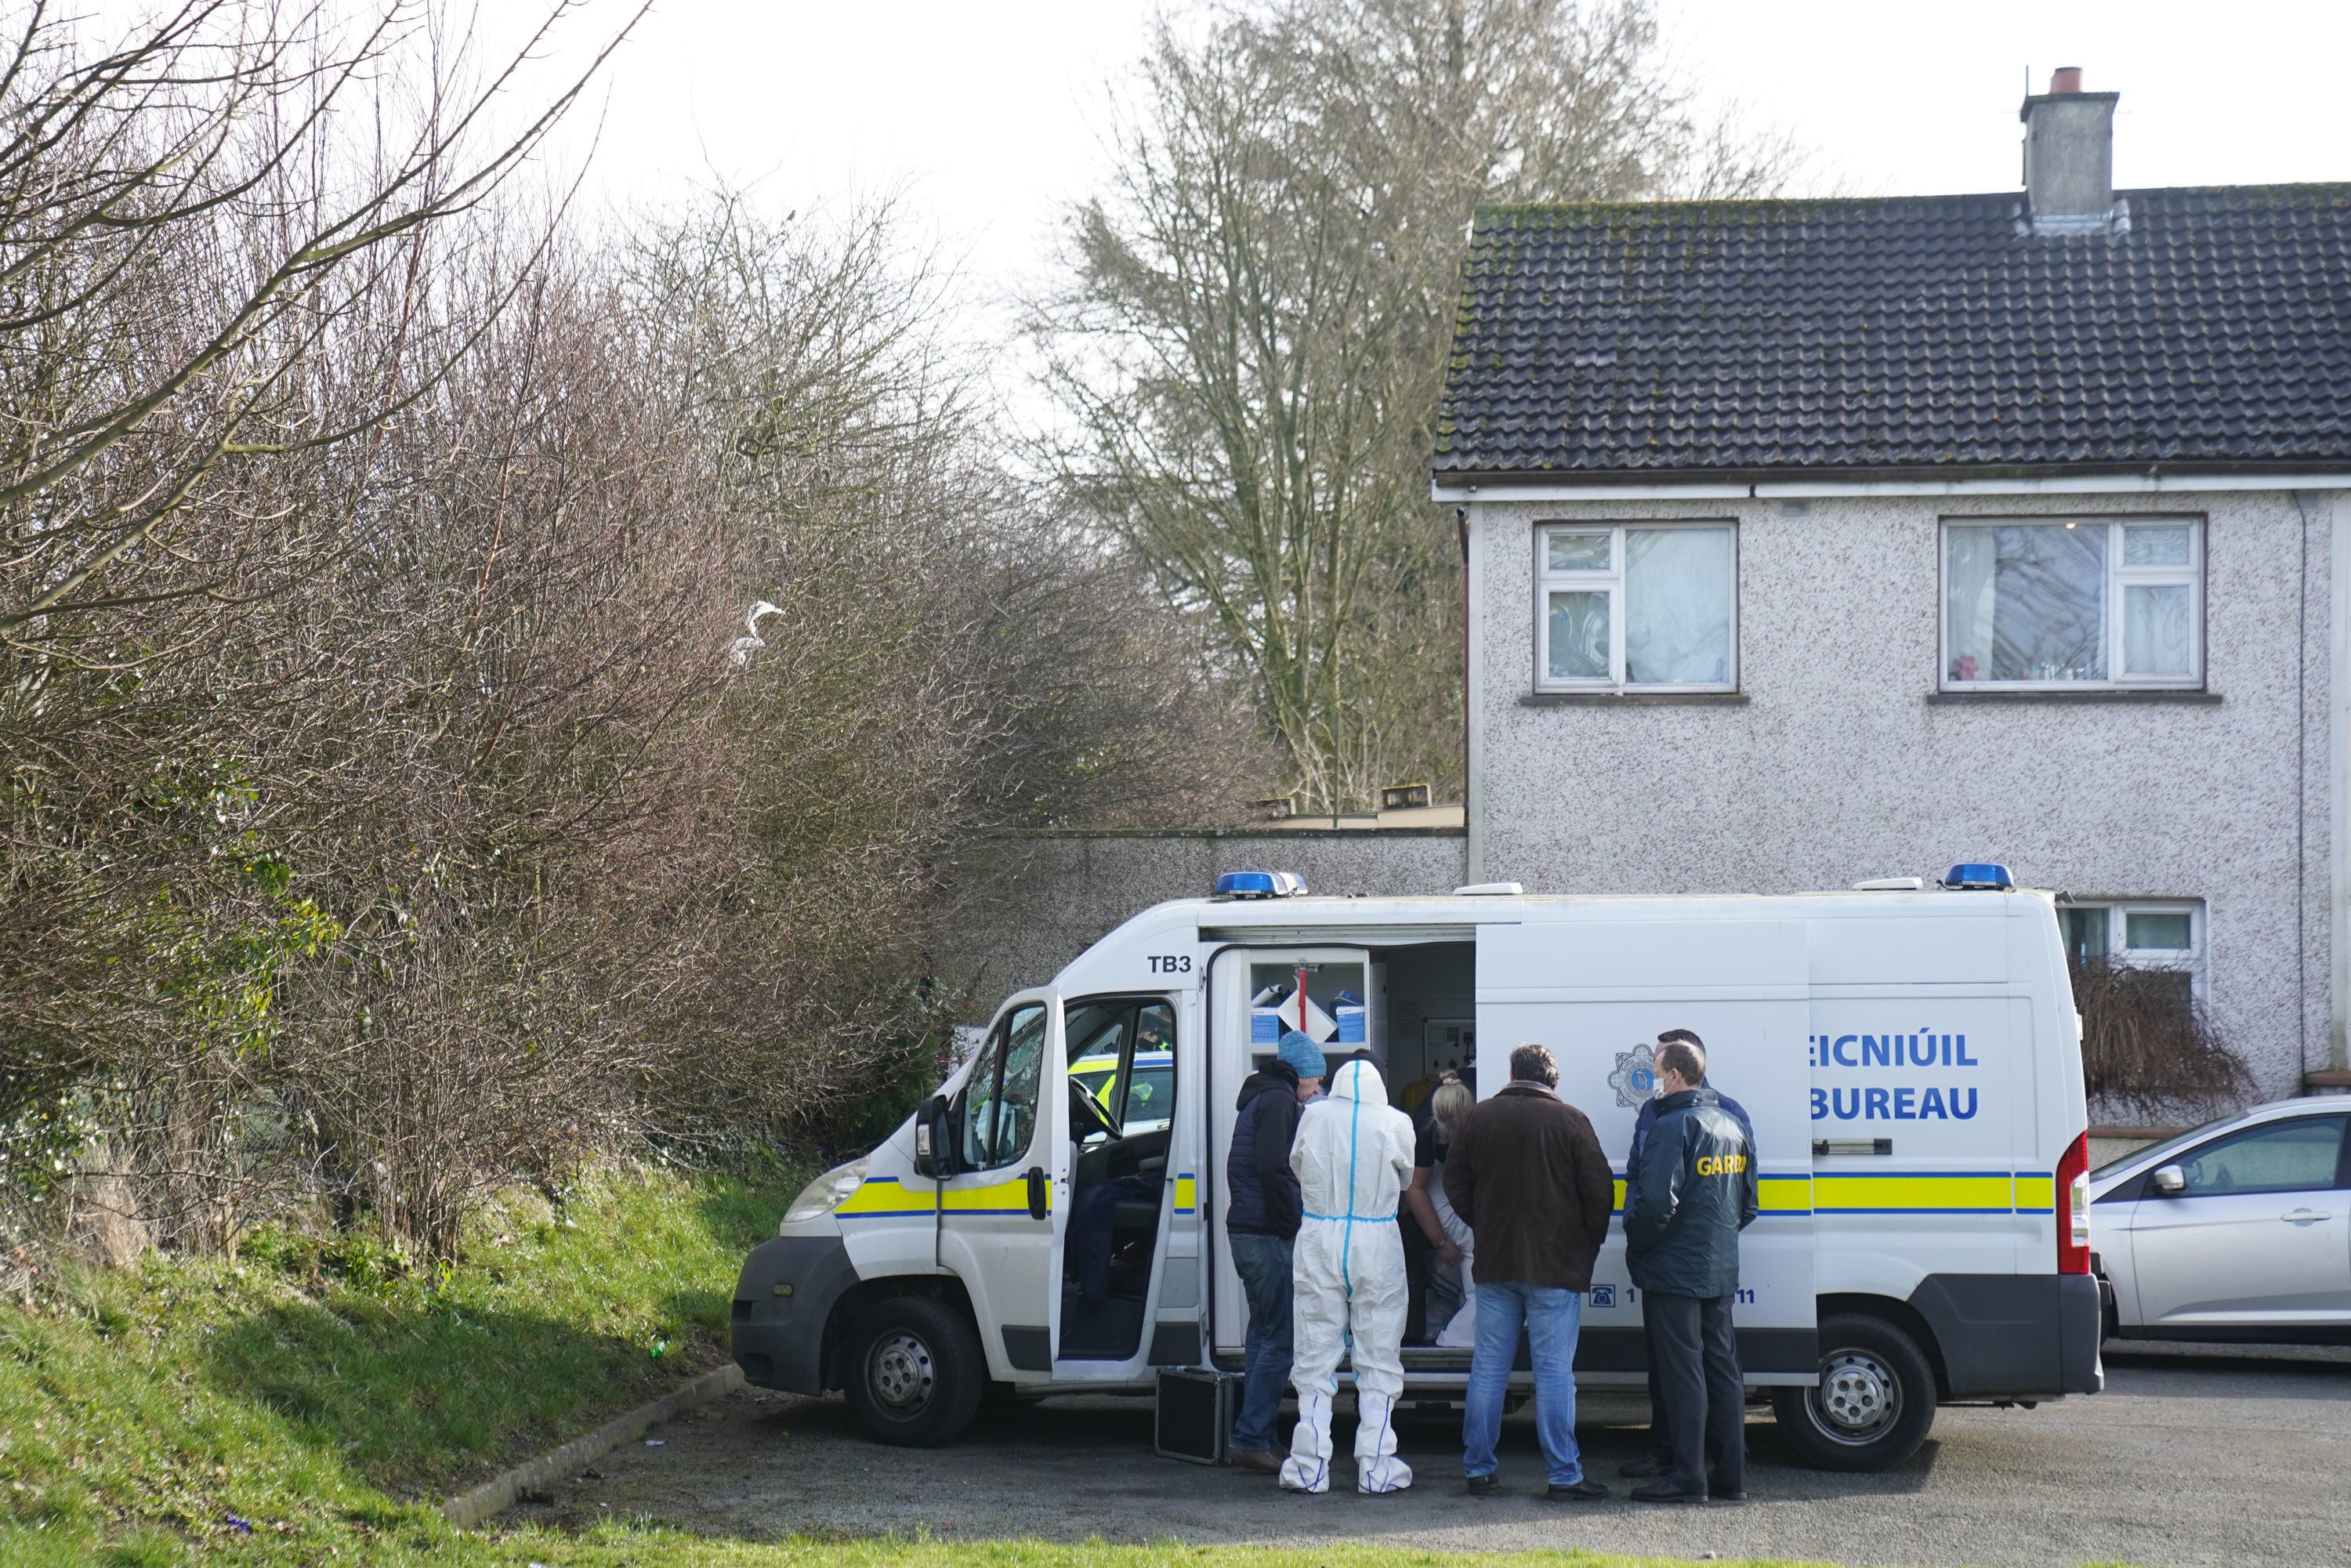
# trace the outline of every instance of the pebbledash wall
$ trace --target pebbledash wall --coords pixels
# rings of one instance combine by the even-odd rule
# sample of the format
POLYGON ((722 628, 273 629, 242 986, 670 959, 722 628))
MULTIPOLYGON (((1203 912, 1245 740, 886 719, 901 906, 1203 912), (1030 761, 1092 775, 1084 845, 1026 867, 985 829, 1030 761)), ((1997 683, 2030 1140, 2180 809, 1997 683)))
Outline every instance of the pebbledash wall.
POLYGON ((1729 486, 1721 499, 1467 500, 1473 616, 1467 880, 1520 880, 1531 891, 1564 893, 1769 892, 1842 887, 1869 877, 1936 873, 1959 859, 2007 862, 2022 883, 2091 897, 2203 900, 2208 1004, 2217 1026, 2253 1070, 2264 1098, 2301 1092, 2304 1072, 2342 1068, 2344 977, 2335 970, 2345 890, 2339 866, 2346 616, 2337 609, 2351 501, 2334 492, 1852 496, 1771 500, 1729 486), (1973 517, 2085 518, 2158 514, 2206 520, 2206 683, 2200 694, 1964 696, 1938 692, 1941 520, 1973 517), (1727 696, 1556 696, 1535 692, 1535 527, 1547 520, 1735 519, 1738 691, 1727 696))
POLYGON ((1223 872, 1271 869, 1295 873, 1317 894, 1422 894, 1448 893, 1463 883, 1465 831, 1458 828, 1298 831, 1219 830, 1044 832, 1007 837, 976 848, 956 879, 963 894, 933 931, 932 955, 938 975, 959 990, 969 989, 981 1015, 1015 989, 1042 985, 1086 947, 1132 915, 1166 900, 1208 894, 1223 872))

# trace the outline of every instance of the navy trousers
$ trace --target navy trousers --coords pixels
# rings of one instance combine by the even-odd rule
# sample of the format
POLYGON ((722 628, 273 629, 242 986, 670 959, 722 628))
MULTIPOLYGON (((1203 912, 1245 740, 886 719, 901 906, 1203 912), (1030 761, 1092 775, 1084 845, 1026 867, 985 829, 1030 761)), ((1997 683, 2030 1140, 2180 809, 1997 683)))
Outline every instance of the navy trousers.
POLYGON ((1645 1291, 1643 1303, 1672 1461, 1671 1481, 1685 1490, 1729 1492, 1744 1490, 1744 1390, 1732 1320, 1732 1297, 1698 1298, 1645 1291))

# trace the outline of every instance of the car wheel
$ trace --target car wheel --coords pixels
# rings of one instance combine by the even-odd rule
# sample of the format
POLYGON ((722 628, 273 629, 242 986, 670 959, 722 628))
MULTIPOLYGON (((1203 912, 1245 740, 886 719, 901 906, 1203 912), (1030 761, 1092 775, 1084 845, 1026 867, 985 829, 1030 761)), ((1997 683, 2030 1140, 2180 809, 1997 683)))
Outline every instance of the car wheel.
POLYGON ((1875 1472, 1907 1459, 1926 1437, 1935 1415, 1937 1391, 1931 1365, 1913 1337, 1886 1320, 1864 1314, 1837 1314, 1820 1322, 1821 1372, 1815 1385, 1772 1390, 1776 1421, 1806 1462, 1818 1469, 1875 1472))
POLYGON ((849 1341, 844 1391, 852 1415, 870 1438, 894 1446, 928 1447, 948 1442, 963 1432, 975 1416, 987 1379, 983 1352, 970 1323, 956 1308, 931 1297, 904 1296, 887 1299, 868 1309, 857 1321, 849 1341))

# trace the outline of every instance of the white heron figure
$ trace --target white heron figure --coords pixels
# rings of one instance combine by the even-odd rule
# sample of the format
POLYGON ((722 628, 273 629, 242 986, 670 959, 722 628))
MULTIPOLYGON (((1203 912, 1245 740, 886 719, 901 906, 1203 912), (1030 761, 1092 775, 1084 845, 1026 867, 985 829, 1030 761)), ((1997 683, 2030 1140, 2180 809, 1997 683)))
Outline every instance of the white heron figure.
POLYGON ((764 616, 782 613, 780 608, 768 601, 763 600, 753 603, 746 616, 747 634, 732 640, 726 653, 726 662, 730 669, 738 671, 747 667, 753 653, 768 645, 758 634, 758 622, 764 616))

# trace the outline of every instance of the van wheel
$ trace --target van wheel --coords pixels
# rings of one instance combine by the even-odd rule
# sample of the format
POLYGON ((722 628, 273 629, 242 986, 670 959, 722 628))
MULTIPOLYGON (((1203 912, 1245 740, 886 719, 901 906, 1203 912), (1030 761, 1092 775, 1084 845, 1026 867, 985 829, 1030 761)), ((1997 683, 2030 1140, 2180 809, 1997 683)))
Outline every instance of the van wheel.
POLYGON ((852 1415, 869 1437, 893 1446, 927 1447, 946 1443, 962 1433, 973 1418, 986 1385, 987 1371, 982 1349, 970 1324, 956 1308, 928 1296, 900 1296, 879 1301, 859 1317, 849 1339, 843 1389, 852 1415))
POLYGON ((1863 1314, 1838 1314, 1820 1322, 1821 1373, 1816 1385, 1772 1390, 1776 1421, 1807 1463, 1821 1469, 1876 1472, 1910 1458, 1927 1436, 1935 1414, 1937 1393, 1932 1368, 1912 1336, 1885 1319, 1863 1314))

